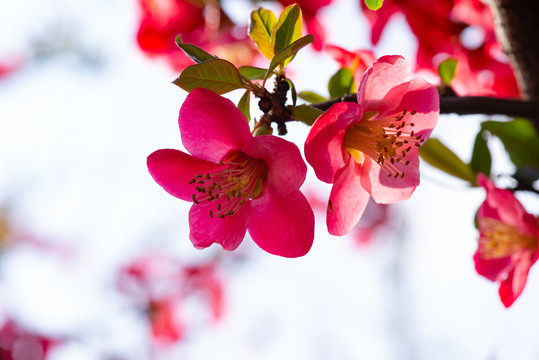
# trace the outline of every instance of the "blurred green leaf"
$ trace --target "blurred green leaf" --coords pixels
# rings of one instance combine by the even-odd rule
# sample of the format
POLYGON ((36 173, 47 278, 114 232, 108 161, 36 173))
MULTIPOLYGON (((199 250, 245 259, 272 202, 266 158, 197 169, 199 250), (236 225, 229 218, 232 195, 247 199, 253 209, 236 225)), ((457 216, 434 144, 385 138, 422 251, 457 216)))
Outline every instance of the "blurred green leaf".
POLYGON ((470 165, 472 170, 476 173, 482 173, 489 177, 491 169, 492 159, 487 143, 484 137, 483 131, 479 131, 476 137, 474 144, 470 165))
POLYGON ((212 59, 199 64, 192 65, 184 69, 184 70, 177 79, 173 81, 174 84, 189 92, 198 87, 202 87, 213 91, 219 94, 223 94, 233 90, 245 87, 238 69, 231 63, 222 59, 212 59))
POLYGON ((312 125, 315 121, 323 112, 322 110, 313 107, 308 105, 303 104, 298 106, 291 109, 295 119, 304 123, 308 125, 312 125))
POLYGON ((248 33, 260 51, 266 58, 270 59, 275 55, 274 47, 271 41, 271 37, 273 30, 277 24, 278 20, 274 13, 270 10, 260 7, 253 10, 250 15, 250 21, 248 33))
POLYGON ((309 34, 294 42, 287 47, 275 54, 266 73, 264 80, 266 80, 273 72, 276 67, 287 59, 293 56, 302 48, 314 41, 313 35, 309 34))
POLYGON ((293 106, 296 106, 297 100, 297 92, 295 87, 293 83, 290 79, 287 78, 286 80, 288 83, 289 84, 291 93, 293 106))
POLYGON ((183 43, 181 36, 182 35, 178 35, 175 40, 178 47, 183 50, 185 54, 189 57, 196 63, 200 63, 204 62, 208 60, 215 59, 216 57, 208 53, 202 49, 195 45, 187 43, 183 43))
POLYGON ((246 91, 242 97, 240 99, 238 103, 238 107, 241 112, 247 117, 248 123, 250 120, 250 91, 246 91))
POLYGON ((353 93, 355 90, 353 74, 352 70, 345 68, 341 68, 331 77, 328 83, 328 88, 331 98, 339 98, 345 95, 353 93))
POLYGON ((365 3, 368 8, 369 9, 375 11, 381 8, 383 4, 383 0, 364 0, 365 3))
POLYGON ((447 173, 448 174, 469 182, 475 185, 475 175, 470 166, 462 161, 459 157, 437 139, 433 138, 430 138, 419 148, 420 156, 429 164, 447 173))
POLYGON ((326 101, 328 99, 314 92, 310 91, 302 91, 298 93, 298 97, 310 103, 318 103, 326 101))
POLYGON ((454 58, 449 58, 443 61, 442 61, 438 67, 438 72, 443 84, 444 84, 448 86, 455 76, 457 64, 457 60, 454 58))
MULTIPOLYGON (((297 40, 301 38, 302 32, 302 16, 300 6, 296 3, 285 8, 280 15, 271 35, 271 44, 273 45, 274 53, 276 54, 286 48, 297 40)), ((283 66, 287 66, 291 59, 287 59, 283 60, 283 66)))
POLYGON ((243 66, 239 68, 240 73, 246 77, 251 80, 260 80, 264 79, 265 75, 266 75, 267 69, 260 68, 251 66, 243 66))
POLYGON ((539 138, 533 126, 530 121, 526 119, 517 118, 509 122, 487 121, 482 123, 482 129, 489 131, 493 135, 499 138, 502 142, 511 160, 517 168, 528 165, 529 166, 539 167, 539 138))

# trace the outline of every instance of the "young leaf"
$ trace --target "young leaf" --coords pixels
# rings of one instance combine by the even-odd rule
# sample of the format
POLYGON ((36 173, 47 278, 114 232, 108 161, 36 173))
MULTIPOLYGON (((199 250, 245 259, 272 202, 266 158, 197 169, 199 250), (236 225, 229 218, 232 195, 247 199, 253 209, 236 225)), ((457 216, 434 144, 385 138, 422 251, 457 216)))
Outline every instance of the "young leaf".
POLYGON ((484 174, 488 177, 490 175, 492 160, 490 152, 482 130, 477 135, 474 144, 472 156, 470 164, 471 168, 476 174, 480 172, 484 174))
POLYGON ((182 35, 178 35, 175 40, 178 47, 183 50, 185 54, 189 57, 196 63, 200 63, 204 62, 208 60, 215 59, 216 57, 208 53, 195 45, 187 43, 183 43, 181 36, 182 35))
POLYGON ((303 91, 298 93, 298 97, 310 103, 318 103, 323 102, 328 100, 328 99, 314 92, 310 91, 303 91))
POLYGON ((459 157, 437 139, 430 138, 419 148, 420 156, 429 164, 447 173, 448 174, 469 182, 475 185, 475 175, 470 166, 462 161, 459 157))
POLYGON ((238 103, 238 107, 240 111, 242 111, 247 118, 248 122, 250 121, 250 91, 246 91, 242 97, 240 99, 238 103))
POLYGON ((442 61, 438 67, 438 72, 441 79, 442 83, 448 86, 455 76, 457 64, 457 60, 454 58, 449 58, 443 61, 442 61))
POLYGON ((498 137, 502 142, 512 162, 519 168, 526 165, 539 167, 539 138, 532 124, 526 119, 518 118, 508 122, 488 121, 482 123, 482 129, 489 131, 493 135, 498 137))
POLYGON ((331 98, 339 98, 345 95, 353 93, 355 90, 354 82, 353 73, 350 69, 346 68, 341 68, 331 77, 328 83, 328 88, 331 98))
POLYGON ((364 0, 365 3, 368 8, 369 9, 375 11, 381 8, 383 4, 383 0, 364 0))
MULTIPOLYGON (((302 30, 302 16, 300 6, 296 3, 285 8, 279 17, 277 24, 275 26, 271 35, 271 43, 276 54, 287 47, 294 42, 301 38, 302 30)), ((285 60, 282 66, 286 66, 290 60, 285 60)))
POLYGON ((302 48, 314 41, 313 35, 309 34, 297 40, 282 50, 275 54, 265 75, 264 80, 266 80, 273 72, 276 67, 287 59, 293 56, 302 48))
POLYGON ((249 29, 248 33, 260 51, 266 58, 271 59, 274 54, 274 48, 271 42, 271 34, 278 20, 272 11, 260 7, 253 10, 250 15, 249 29))
POLYGON ((291 94, 292 100, 292 106, 296 106, 297 100, 297 92, 295 87, 293 83, 290 79, 286 79, 290 87, 291 94))
POLYGON ((291 109, 293 115, 295 119, 304 123, 308 125, 312 125, 315 121, 323 112, 322 110, 313 107, 308 105, 300 105, 291 109))
POLYGON ((239 68, 240 73, 244 76, 251 80, 260 80, 264 79, 265 75, 266 75, 267 69, 260 68, 251 66, 243 66, 239 68))
POLYGON ((213 59, 201 63, 189 66, 183 71, 177 79, 173 81, 174 84, 189 92, 198 87, 202 87, 213 91, 219 94, 223 94, 233 90, 245 87, 238 69, 231 63, 222 59, 213 59))

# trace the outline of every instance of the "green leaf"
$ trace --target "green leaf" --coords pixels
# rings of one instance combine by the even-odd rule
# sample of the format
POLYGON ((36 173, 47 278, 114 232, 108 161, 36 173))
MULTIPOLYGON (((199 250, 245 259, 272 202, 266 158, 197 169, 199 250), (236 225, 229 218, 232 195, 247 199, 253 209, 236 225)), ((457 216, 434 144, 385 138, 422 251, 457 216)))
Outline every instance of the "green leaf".
POLYGON ((539 167, 539 138, 533 126, 529 120, 518 118, 508 122, 488 121, 482 123, 482 129, 489 131, 493 135, 498 137, 502 142, 511 160, 517 168, 528 165, 529 166, 539 167))
POLYGON ((233 90, 245 87, 238 69, 231 63, 222 59, 213 59, 201 63, 189 66, 183 71, 177 79, 173 81, 174 84, 189 92, 198 87, 202 87, 213 91, 219 94, 223 94, 233 90))
POLYGON ((285 80, 287 81, 290 87, 290 88, 292 99, 293 106, 296 106, 297 100, 297 92, 295 87, 293 83, 290 79, 286 78, 285 80))
POLYGON ((304 123, 308 125, 312 125, 315 121, 323 112, 322 110, 313 107, 308 105, 300 105, 291 109, 293 115, 295 119, 304 123))
POLYGON ((455 76, 458 61, 454 58, 449 58, 443 61, 442 61, 438 67, 438 72, 441 79, 443 83, 444 84, 448 86, 455 76))
MULTIPOLYGON (((301 38, 302 32, 302 16, 300 6, 296 3, 285 8, 280 15, 277 23, 275 26, 271 35, 271 42, 275 54, 286 48, 291 44, 301 38)), ((286 66, 290 60, 284 61, 283 66, 286 66)))
POLYGON ((353 93, 355 90, 353 74, 352 70, 345 68, 341 68, 331 77, 328 83, 328 88, 331 98, 339 98, 345 95, 353 93))
POLYGON ((310 91, 303 91, 298 93, 298 97, 308 102, 313 103, 318 103, 327 101, 327 98, 324 97, 314 92, 310 91))
POLYGON ((250 15, 250 21, 248 33, 260 51, 266 58, 271 59, 274 54, 274 47, 271 41, 271 37, 273 30, 277 24, 278 20, 272 11, 260 7, 253 10, 250 15))
POLYGON ((475 175, 470 166, 462 161, 459 157, 437 139, 430 138, 419 148, 420 156, 429 164, 451 175, 474 184, 475 184, 475 175))
POLYGON ((189 57, 196 63, 200 63, 204 62, 208 60, 215 59, 216 57, 208 53, 202 49, 195 45, 187 43, 183 43, 181 36, 182 35, 178 35, 175 40, 178 47, 183 50, 185 54, 189 57))
POLYGON ((266 80, 273 72, 276 67, 287 59, 293 56, 302 48, 314 41, 313 35, 309 34, 294 42, 282 50, 275 54, 265 75, 264 80, 266 80))
POLYGON ((483 131, 480 131, 477 135, 474 144, 472 156, 470 164, 471 168, 476 174, 481 172, 489 178, 491 169, 492 159, 487 143, 484 137, 483 131))
POLYGON ((250 121, 250 91, 246 91, 242 97, 240 99, 237 106, 247 118, 248 122, 250 121))
POLYGON ((246 77, 251 80, 260 80, 264 79, 265 75, 266 75, 267 69, 260 68, 251 66, 243 66, 239 68, 240 73, 246 77))
POLYGON ((381 8, 383 4, 383 0, 364 0, 365 3, 368 8, 369 9, 375 11, 381 8))

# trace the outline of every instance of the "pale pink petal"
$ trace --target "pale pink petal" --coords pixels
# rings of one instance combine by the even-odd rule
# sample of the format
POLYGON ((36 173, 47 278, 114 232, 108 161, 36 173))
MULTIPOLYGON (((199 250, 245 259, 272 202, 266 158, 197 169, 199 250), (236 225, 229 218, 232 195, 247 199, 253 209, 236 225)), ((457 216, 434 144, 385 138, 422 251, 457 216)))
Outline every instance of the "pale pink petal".
POLYGON ((347 165, 336 174, 334 183, 330 195, 327 213, 327 224, 329 233, 333 235, 344 235, 350 232, 356 223, 358 222, 366 207, 370 196, 362 187, 360 175, 361 171, 361 166, 354 161, 350 156, 347 165))
POLYGON ((277 194, 283 196, 299 189, 306 177, 307 167, 301 156, 300 152, 297 146, 293 143, 272 135, 264 135, 255 137, 246 144, 242 151, 251 157, 264 160, 268 168, 268 186, 277 194))
POLYGON ((320 116, 313 125, 306 140, 305 147, 305 156, 310 165, 314 168, 317 177, 322 181, 332 184, 335 173, 345 165, 350 156, 344 147, 343 141, 345 132, 353 123, 358 121, 361 114, 361 106, 355 103, 343 102, 334 105, 320 116))
POLYGON ((214 215, 212 219, 209 214, 210 211, 216 212, 217 201, 206 201, 199 204, 193 204, 189 212, 190 239, 195 247, 201 249, 209 246, 214 243, 221 244, 225 250, 233 250, 237 248, 244 238, 251 216, 251 209, 249 200, 243 205, 235 214, 221 218, 214 215))
POLYGON ((366 159, 361 172, 361 181, 362 185, 371 195, 376 203, 383 204, 390 204, 405 200, 410 198, 415 189, 419 184, 419 156, 412 154, 412 150, 405 159, 411 162, 406 166, 402 161, 394 164, 398 170, 405 173, 402 179, 399 175, 396 179, 393 175, 390 176, 382 170, 381 166, 369 158, 366 159))
POLYGON ((358 91, 358 103, 363 104, 363 109, 372 109, 381 101, 392 88, 410 80, 410 67, 407 61, 400 56, 384 56, 377 59, 365 73, 359 86, 358 91))
POLYGON ((252 138, 246 117, 231 101, 207 89, 197 88, 190 93, 185 100, 180 110, 179 117, 179 125, 183 144, 188 152, 198 158, 214 162, 218 162, 228 153, 232 150, 240 150, 244 144, 252 138))
POLYGON ((174 149, 160 149, 148 156, 147 161, 148 170, 155 181, 161 186, 170 194, 183 200, 192 201, 191 196, 196 192, 195 188, 195 184, 188 184, 197 174, 205 174, 216 169, 216 165, 210 162, 198 159, 190 155, 174 149))
POLYGON ((297 257, 305 255, 310 249, 312 245, 314 237, 314 214, 308 202, 304 196, 300 191, 295 191, 283 197, 279 196, 272 192, 270 188, 266 187, 260 196, 251 201, 252 211, 252 220, 249 226, 249 233, 258 246, 269 253, 285 257, 297 257))

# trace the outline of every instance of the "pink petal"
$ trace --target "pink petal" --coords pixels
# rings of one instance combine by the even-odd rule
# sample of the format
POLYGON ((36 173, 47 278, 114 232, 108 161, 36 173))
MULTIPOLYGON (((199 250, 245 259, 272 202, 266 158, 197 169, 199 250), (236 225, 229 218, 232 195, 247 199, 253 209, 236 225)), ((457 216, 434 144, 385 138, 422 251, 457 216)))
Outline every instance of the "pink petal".
POLYGON ((404 200, 409 199, 415 189, 419 184, 419 161, 418 156, 410 151, 406 157, 410 162, 407 166, 402 162, 394 164, 397 169, 404 172, 405 176, 402 178, 387 175, 382 169, 380 165, 369 158, 367 158, 361 171, 361 182, 366 191, 370 193, 375 202, 382 204, 389 204, 398 202, 404 200))
POLYGON ((530 256, 529 252, 521 252, 516 260, 514 255, 512 261, 515 262, 515 268, 510 272, 505 280, 501 282, 499 290, 500 299, 507 309, 517 299, 524 289, 527 279, 529 270, 532 264, 530 260, 530 256))
POLYGON ((370 109, 374 108, 375 104, 382 100, 392 88, 410 80, 410 68, 408 62, 400 56, 393 56, 384 56, 375 61, 370 68, 366 71, 358 88, 358 103, 362 103, 364 109, 370 109))
POLYGON ((344 235, 350 232, 362 215, 367 205, 370 195, 362 188, 360 175, 361 171, 361 166, 354 161, 352 157, 350 157, 346 166, 337 173, 335 177, 335 182, 331 190, 327 212, 327 224, 329 233, 333 235, 344 235))
POLYGON ((268 185, 274 193, 283 196, 299 189, 306 177, 307 167, 301 156, 299 149, 295 144, 278 137, 270 135, 264 135, 255 137, 245 145, 242 151, 251 157, 264 160, 268 168, 268 185))
POLYGON ((244 238, 251 216, 251 207, 249 201, 242 205, 240 209, 234 214, 221 219, 217 217, 211 218, 209 214, 210 210, 215 212, 217 201, 206 201, 199 204, 193 204, 189 212, 190 239, 195 247, 200 249, 205 248, 214 243, 220 243, 225 250, 233 250, 237 248, 244 238))
POLYGON ((361 106, 354 103, 342 102, 334 105, 320 116, 313 125, 306 140, 305 147, 305 156, 310 165, 314 168, 317 177, 322 181, 332 184, 335 173, 345 165, 350 156, 343 144, 345 131, 355 122, 358 121, 361 115, 361 106))
POLYGON ((508 272, 511 266, 511 257, 506 257, 498 259, 482 259, 479 251, 476 251, 473 258, 475 265, 476 272, 480 275, 492 281, 497 281, 503 274, 508 272))
POLYGON ((232 150, 240 150, 244 144, 252 138, 246 117, 231 101, 207 89, 197 88, 188 95, 180 110, 179 117, 179 125, 183 144, 189 153, 198 158, 214 162, 218 162, 228 153, 232 150))
POLYGON ((183 200, 192 201, 191 197, 195 192, 195 184, 188 184, 197 174, 205 174, 214 170, 218 167, 210 162, 198 159, 190 155, 174 149, 160 149, 148 156, 147 161, 148 170, 156 182, 170 194, 183 200))
POLYGON ((249 226, 249 233, 258 246, 264 250, 272 254, 291 258, 305 255, 310 249, 312 245, 314 237, 314 214, 309 204, 303 194, 299 191, 295 191, 283 197, 276 195, 270 188, 266 187, 260 196, 251 201, 252 211, 252 220, 249 226))

